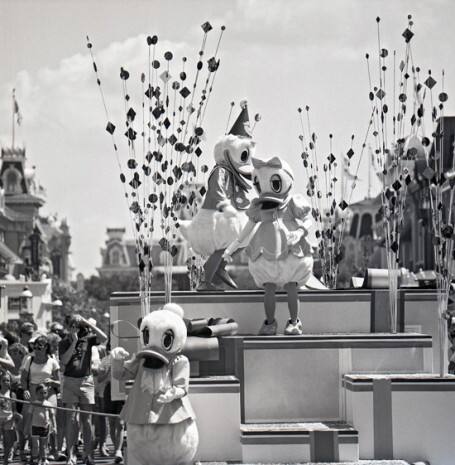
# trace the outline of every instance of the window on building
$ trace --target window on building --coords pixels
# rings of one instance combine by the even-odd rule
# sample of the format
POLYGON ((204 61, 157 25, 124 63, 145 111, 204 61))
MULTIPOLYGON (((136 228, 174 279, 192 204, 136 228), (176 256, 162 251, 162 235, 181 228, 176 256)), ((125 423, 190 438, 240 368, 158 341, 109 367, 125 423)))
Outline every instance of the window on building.
POLYGON ((350 231, 350 236, 355 237, 357 237, 357 233, 359 220, 359 216, 356 212, 353 217, 351 222, 350 231))
POLYGON ((59 254, 55 254, 55 253, 51 256, 52 268, 52 272, 54 276, 61 277, 61 255, 59 254))
POLYGON ((360 237, 361 238, 367 236, 373 237, 372 224, 372 217, 370 213, 366 213, 362 215, 359 238, 360 237))
POLYGON ((119 250, 117 248, 110 250, 110 264, 113 265, 120 265, 121 263, 121 255, 119 250))
POLYGON ((9 167, 4 173, 3 178, 6 193, 22 193, 21 184, 21 174, 17 169, 13 167, 9 167))
POLYGON ((19 296, 17 297, 8 297, 8 301, 7 308, 8 306, 8 311, 20 311, 23 305, 23 298, 19 296))

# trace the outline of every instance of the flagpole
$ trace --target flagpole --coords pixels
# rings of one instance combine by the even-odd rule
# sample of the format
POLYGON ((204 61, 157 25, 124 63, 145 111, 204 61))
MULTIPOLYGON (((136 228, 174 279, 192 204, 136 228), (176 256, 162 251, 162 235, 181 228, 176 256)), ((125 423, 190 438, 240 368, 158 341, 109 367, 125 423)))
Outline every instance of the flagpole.
POLYGON ((372 158, 372 154, 371 147, 369 148, 368 167, 368 199, 371 199, 371 176, 372 162, 371 164, 372 158))
POLYGON ((13 89, 12 94, 12 149, 14 149, 15 137, 15 89, 13 89))

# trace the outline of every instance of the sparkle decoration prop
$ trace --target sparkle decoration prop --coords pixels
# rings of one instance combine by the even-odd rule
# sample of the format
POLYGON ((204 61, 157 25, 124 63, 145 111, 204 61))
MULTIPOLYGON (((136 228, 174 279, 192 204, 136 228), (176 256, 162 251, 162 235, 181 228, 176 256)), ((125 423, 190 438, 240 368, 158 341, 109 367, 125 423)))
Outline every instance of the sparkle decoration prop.
POLYGON ((396 51, 393 52, 393 79, 388 77, 390 55, 388 50, 382 47, 380 29, 380 17, 376 18, 377 27, 378 61, 378 83, 373 86, 369 55, 366 56, 369 84, 369 99, 372 107, 374 144, 374 161, 382 183, 381 202, 381 210, 388 267, 390 322, 392 332, 397 333, 398 282, 400 262, 400 239, 402 234, 408 187, 412 179, 410 167, 415 160, 415 154, 413 150, 408 149, 409 141, 413 140, 422 128, 423 111, 419 102, 420 96, 416 81, 419 69, 414 66, 411 45, 413 21, 409 15, 407 28, 402 35, 405 41, 404 57, 399 66, 398 102, 396 99, 396 51), (408 125, 407 116, 409 107, 413 112, 408 125), (389 96, 392 96, 392 112, 390 112, 389 96))
POLYGON ((354 147, 355 135, 351 136, 349 148, 339 164, 333 152, 333 135, 329 133, 329 152, 328 156, 320 157, 318 150, 318 137, 311 127, 309 106, 298 108, 301 130, 299 137, 302 150, 301 157, 307 180, 307 188, 306 192, 311 204, 312 214, 316 227, 316 237, 319 242, 318 253, 321 264, 323 282, 329 289, 336 289, 338 272, 338 266, 343 257, 342 245, 347 216, 347 209, 352 200, 352 196, 357 184, 360 165, 366 145, 366 141, 371 127, 371 121, 368 127, 356 165, 355 174, 350 173, 351 161, 355 154, 354 147))
POLYGON ((135 237, 139 276, 139 285, 142 316, 150 312, 149 294, 153 274, 152 247, 157 241, 161 249, 160 260, 164 270, 165 303, 171 302, 173 262, 178 253, 179 219, 183 214, 194 214, 197 199, 205 182, 206 167, 199 162, 202 152, 202 142, 206 139, 203 124, 216 76, 220 65, 219 48, 226 27, 222 26, 213 53, 206 59, 208 35, 213 28, 208 21, 201 26, 203 33, 202 43, 194 65, 194 75, 191 82, 187 57, 177 60, 171 51, 158 52, 158 36, 146 36, 145 45, 149 56, 143 73, 135 77, 124 67, 119 68, 125 119, 125 125, 123 130, 111 120, 102 86, 100 75, 93 53, 93 45, 87 36, 87 42, 107 121, 106 130, 111 137, 135 237), (134 103, 130 86, 139 86, 141 93, 141 100, 134 103), (116 142, 118 133, 124 144, 116 142))
POLYGON ((411 45, 414 36, 412 15, 408 15, 408 25, 402 35, 405 42, 404 57, 398 65, 399 78, 397 90, 396 85, 396 52, 393 53, 393 79, 386 80, 388 66, 387 61, 388 51, 381 46, 380 27, 380 18, 377 18, 378 54, 378 67, 379 85, 372 86, 368 54, 367 59, 370 88, 369 97, 373 107, 376 103, 377 109, 374 115, 374 132, 376 144, 375 161, 383 184, 382 195, 382 211, 385 241, 389 271, 389 286, 391 326, 392 333, 397 331, 398 278, 400 262, 400 239, 403 227, 408 189, 415 181, 427 188, 432 214, 433 243, 437 281, 439 316, 440 359, 441 363, 439 369, 441 377, 447 372, 446 359, 447 361, 447 305, 453 273, 453 221, 454 155, 453 144, 449 154, 444 153, 444 103, 449 98, 444 89, 444 72, 442 72, 442 89, 438 96, 439 104, 435 103, 433 90, 437 83, 430 70, 422 83, 420 67, 415 64, 411 45), (393 85, 393 110, 391 118, 387 102, 387 98, 390 92, 390 81, 393 85), (425 124, 431 117, 433 131, 430 138, 426 135, 425 124), (419 172, 413 168, 416 161, 424 161, 425 168, 419 172), (388 81, 389 89, 385 89, 388 81))
POLYGON ((444 71, 442 71, 441 90, 438 96, 439 104, 436 104, 432 89, 437 83, 429 70, 428 76, 424 83, 427 92, 430 96, 432 127, 436 129, 432 132, 433 143, 430 148, 428 138, 424 138, 423 142, 425 147, 427 165, 423 173, 424 182, 428 183, 431 211, 436 278, 438 298, 439 319, 438 323, 439 341, 439 356, 440 360, 439 373, 441 377, 448 373, 448 339, 447 328, 450 317, 447 310, 452 280, 454 276, 454 264, 455 260, 454 243, 454 200, 455 178, 455 148, 452 135, 448 136, 445 131, 444 104, 448 99, 448 95, 444 90, 444 71))

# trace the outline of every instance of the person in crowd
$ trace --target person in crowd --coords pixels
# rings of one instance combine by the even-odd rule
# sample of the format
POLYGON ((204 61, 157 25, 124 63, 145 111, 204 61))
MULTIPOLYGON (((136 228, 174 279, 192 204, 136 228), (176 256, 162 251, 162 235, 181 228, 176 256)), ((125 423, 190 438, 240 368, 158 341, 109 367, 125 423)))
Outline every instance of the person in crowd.
POLYGON ((14 444, 17 438, 15 428, 15 422, 20 421, 20 415, 16 412, 14 398, 15 400, 15 395, 11 390, 11 376, 7 371, 3 371, 0 376, 0 430, 3 442, 4 464, 6 465, 10 462, 14 444))
MULTIPOLYGON (((64 412, 53 409, 49 410, 50 421, 49 444, 50 450, 47 459, 52 461, 58 457, 58 452, 60 451, 63 444, 63 436, 64 412), (59 414, 62 417, 61 426, 62 431, 59 439, 58 424, 57 418, 59 414)), ((59 335, 51 332, 47 336, 49 351, 50 356, 58 362, 59 360, 58 349, 61 339, 59 335)), ((56 384, 48 386, 48 401, 53 407, 57 407, 59 404, 60 390, 60 385, 54 385, 56 384)))
POLYGON ((39 463, 39 465, 49 465, 47 457, 47 446, 50 428, 50 411, 51 403, 47 400, 48 396, 48 389, 46 384, 40 383, 35 387, 35 399, 33 403, 33 407, 31 425, 32 449, 31 451, 32 459, 32 465, 39 463))
POLYGON ((7 340, 9 345, 11 345, 19 341, 18 330, 19 332, 19 327, 17 322, 8 322, 7 324, 3 323, 0 324, 0 330, 2 334, 7 340))
POLYGON ((59 336, 60 338, 64 338, 65 336, 65 332, 64 328, 62 324, 58 322, 53 322, 50 326, 50 334, 55 334, 59 336))
POLYGON ((14 365, 10 370, 9 370, 14 378, 20 375, 20 368, 22 365, 24 357, 28 354, 28 349, 24 345, 18 342, 8 346, 8 352, 14 365))
POLYGON ((8 352, 8 341, 2 336, 0 336, 0 368, 2 368, 6 370, 13 370, 14 368, 14 363, 9 353, 8 352))
MULTIPOLYGON (((24 391, 24 400, 36 401, 36 390, 39 385, 43 384, 49 388, 56 388, 60 385, 59 374, 59 362, 51 356, 49 343, 46 335, 38 333, 28 341, 33 344, 34 349, 32 353, 25 357, 21 369, 21 384, 24 391)), ((24 434, 26 438, 31 436, 31 423, 33 412, 33 405, 27 405, 23 407, 24 434)), ((56 406, 56 395, 51 396, 51 401, 56 406)), ((46 388, 46 396, 49 391, 46 388)))
MULTIPOLYGON (((19 400, 24 400, 24 389, 22 388, 20 371, 24 358, 28 353, 27 347, 18 342, 17 342, 8 347, 8 351, 14 364, 14 368, 10 370, 12 383, 11 384, 11 390, 19 400)), ((17 431, 18 441, 16 446, 19 451, 23 451, 25 443, 24 426, 22 412, 24 404, 18 402, 16 405, 16 410, 20 417, 20 418, 16 425, 17 427, 17 431)))
MULTIPOLYGON (((94 387, 91 364, 92 354, 92 347, 104 342, 107 338, 103 331, 79 315, 73 315, 69 323, 69 333, 61 342, 59 346, 60 362, 64 366, 62 388, 62 400, 65 407, 75 409, 79 407, 81 411, 91 411, 95 401, 94 387)), ((76 458, 73 447, 78 437, 79 431, 76 412, 66 414, 66 439, 68 455, 67 465, 76 465, 76 458)), ((89 414, 81 412, 80 418, 83 434, 85 457, 85 464, 90 465, 94 464, 93 455, 93 433, 89 414)))
MULTIPOLYGON (((98 372, 98 378, 100 383, 104 383, 103 403, 104 407, 104 412, 110 414, 119 415, 121 411, 124 403, 123 401, 113 401, 111 397, 111 377, 112 359, 110 353, 110 340, 107 341, 106 348, 107 355, 102 360, 98 372)), ((114 446, 114 451, 115 463, 123 463, 123 458, 122 449, 124 424, 119 416, 117 418, 109 417, 109 429, 111 440, 114 446)))
POLYGON ((32 337, 34 333, 34 328, 33 324, 29 322, 24 322, 21 327, 19 335, 21 344, 22 344, 30 350, 29 345, 30 340, 32 337))
MULTIPOLYGON (((104 388, 107 380, 104 379, 100 381, 99 372, 101 361, 106 355, 106 348, 101 345, 92 347, 92 371, 94 379, 95 393, 95 411, 102 413, 104 412, 104 404, 103 400, 104 392, 104 388)), ((109 455, 106 448, 107 430, 107 422, 105 416, 94 415, 92 420, 93 422, 95 433, 94 451, 98 446, 100 455, 105 458, 109 455)))
MULTIPOLYGON (((66 460, 67 457, 63 449, 65 426, 65 411, 52 409, 50 412, 51 430, 49 438, 50 452, 47 458, 52 461, 54 457, 58 460, 66 460)), ((58 351, 61 338, 57 332, 52 332, 54 322, 51 326, 51 331, 47 336, 49 344, 49 349, 50 355, 58 361, 59 359, 59 355, 58 351)), ((61 399, 61 390, 56 386, 49 389, 51 405, 63 406, 61 399), (55 400, 53 397, 55 394, 55 400)), ((58 324, 62 329, 62 334, 64 334, 62 325, 58 324)))

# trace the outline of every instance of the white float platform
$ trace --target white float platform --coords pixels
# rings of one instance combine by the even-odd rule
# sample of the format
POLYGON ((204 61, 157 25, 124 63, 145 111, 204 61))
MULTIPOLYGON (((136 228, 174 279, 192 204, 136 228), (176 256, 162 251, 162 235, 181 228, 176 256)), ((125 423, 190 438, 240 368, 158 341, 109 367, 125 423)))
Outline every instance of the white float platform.
POLYGON ((400 458, 410 462, 427 461, 434 465, 450 465, 455 463, 454 440, 455 398, 455 375, 442 378, 433 375, 413 374, 365 375, 345 375, 343 381, 346 399, 346 420, 359 431, 360 459, 387 459, 400 458))
MULTIPOLYGON (((230 461, 238 462, 242 460, 242 452, 240 440, 240 387, 239 382, 235 377, 229 376, 222 377, 192 378, 190 382, 189 398, 196 415, 197 426, 199 433, 199 446, 195 460, 213 462, 230 461)), ((133 454, 128 451, 128 465, 139 465, 133 454)))
MULTIPOLYGON (((389 301, 387 289, 354 289, 348 290, 299 291, 299 296, 305 332, 309 333, 342 332, 387 332, 390 328, 390 318, 388 310, 389 301)), ((238 291, 203 292, 175 291, 172 295, 173 301, 183 306, 187 318, 226 317, 235 319, 239 324, 239 334, 256 334, 264 317, 263 298, 263 290, 242 290, 238 291)), ((398 296, 398 332, 406 332, 408 327, 412 331, 431 335, 436 341, 437 333, 434 327, 437 315, 437 296, 435 290, 415 289, 400 289, 398 296), (421 330, 415 330, 418 325, 421 330)), ((119 307, 118 316, 127 320, 129 314, 140 315, 140 300, 137 292, 114 292, 111 297, 111 309, 119 307)), ((288 315, 285 292, 277 292, 277 317, 280 331, 284 328, 288 315)), ((150 292, 151 309, 155 309, 164 304, 164 292, 150 292)), ((131 323, 137 324, 137 320, 131 323)))
POLYGON ((241 438, 243 463, 268 463, 272 462, 287 463, 318 462, 341 462, 346 461, 350 462, 357 461, 359 457, 358 440, 358 432, 349 425, 342 423, 330 423, 318 422, 314 423, 250 424, 241 426, 241 438))
MULTIPOLYGON (((304 326, 304 332, 311 333, 343 332, 368 333, 374 330, 374 315, 372 315, 371 292, 351 291, 299 291, 301 313, 304 326)), ((248 291, 202 292, 175 292, 172 296, 172 301, 181 305, 184 309, 186 318, 191 319, 214 317, 232 318, 239 324, 239 334, 257 334, 264 318, 263 291, 248 291)), ((111 298, 111 320, 113 312, 118 315, 118 319, 131 321, 135 326, 140 313, 140 301, 137 293, 114 293, 111 298)), ((277 309, 276 316, 281 333, 289 317, 285 292, 277 292, 277 309)), ((151 308, 155 309, 164 304, 164 293, 150 293, 151 308)))
POLYGON ((241 384, 242 423, 304 422, 316 420, 335 421, 343 419, 345 406, 342 385, 342 375, 349 373, 389 373, 400 372, 407 373, 432 372, 432 346, 431 337, 419 334, 376 334, 350 334, 287 336, 255 336, 239 338, 239 345, 236 372, 241 384))

